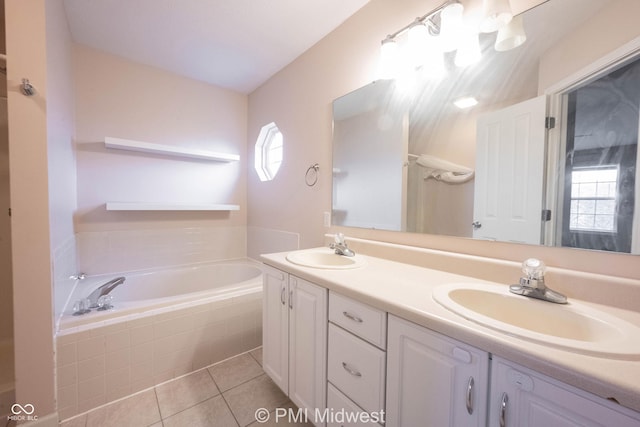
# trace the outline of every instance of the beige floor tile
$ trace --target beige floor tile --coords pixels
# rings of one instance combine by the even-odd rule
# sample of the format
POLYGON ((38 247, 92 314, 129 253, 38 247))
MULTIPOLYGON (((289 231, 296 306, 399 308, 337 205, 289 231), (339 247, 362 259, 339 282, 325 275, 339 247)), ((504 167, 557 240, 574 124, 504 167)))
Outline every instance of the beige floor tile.
POLYGON ((262 368, 253 357, 246 353, 209 367, 209 371, 220 390, 223 392, 241 384, 247 381, 263 374, 262 368))
POLYGON ((186 426, 193 427, 237 427, 238 425, 222 396, 217 396, 212 398, 163 420, 164 427, 182 427, 186 426))
POLYGON ((262 346, 251 351, 250 352, 251 356, 253 356, 256 360, 262 367, 262 346))
POLYGON ((171 381, 155 387, 162 417, 166 418, 206 400, 220 393, 206 368, 183 377, 171 381))
POLYGON ((262 375, 223 393, 223 395, 232 411, 234 416, 241 426, 246 426, 256 421, 255 414, 257 409, 262 408, 272 411, 276 408, 284 404, 288 401, 287 397, 282 392, 266 375, 262 375))
POLYGON ((61 423, 60 422, 60 427, 85 427, 87 423, 87 415, 85 414, 80 416, 72 418, 61 423))
POLYGON ((156 394, 154 390, 149 390, 97 409, 88 413, 87 420, 87 427, 106 427, 110 426, 119 427, 135 427, 148 426, 158 422, 161 420, 160 414, 156 398, 156 394))

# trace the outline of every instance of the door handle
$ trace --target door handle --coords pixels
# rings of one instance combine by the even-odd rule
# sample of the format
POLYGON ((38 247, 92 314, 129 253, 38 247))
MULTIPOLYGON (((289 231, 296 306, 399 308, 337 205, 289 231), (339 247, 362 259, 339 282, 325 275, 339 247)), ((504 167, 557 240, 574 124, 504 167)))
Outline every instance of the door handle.
POLYGON ((473 414, 473 396, 474 382, 474 378, 470 377, 468 381, 466 396, 466 408, 469 415, 473 414))
POLYGON ((472 224, 473 229, 476 230, 481 228, 482 226, 482 224, 478 221, 474 221, 472 224))
POLYGON ((286 290, 284 286, 283 286, 281 290, 281 301, 282 305, 285 305, 286 303, 285 298, 285 294, 286 290))
POLYGON ((502 427, 506 427, 506 413, 508 400, 508 396, 506 392, 503 392, 500 404, 499 422, 499 426, 502 427))

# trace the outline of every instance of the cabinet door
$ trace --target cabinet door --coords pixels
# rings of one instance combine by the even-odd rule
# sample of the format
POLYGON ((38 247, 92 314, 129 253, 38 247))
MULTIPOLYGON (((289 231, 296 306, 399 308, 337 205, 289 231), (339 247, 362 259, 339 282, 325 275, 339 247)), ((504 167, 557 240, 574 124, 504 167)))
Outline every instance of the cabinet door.
POLYGON ((640 415, 618 405, 505 360, 494 356, 492 363, 492 377, 489 416, 489 427, 606 427, 610 426, 623 427, 640 427, 640 415))
POLYGON ((289 337, 289 319, 287 274, 270 266, 264 266, 263 273, 263 369, 269 376, 282 390, 286 394, 288 393, 289 337))
POLYGON ((488 384, 488 353, 451 339, 419 326, 393 316, 389 316, 387 360, 387 427, 437 426, 442 427, 484 426, 486 419, 486 408, 488 384))
POLYGON ((308 408, 312 414, 316 407, 323 410, 326 406, 326 385, 327 377, 326 373, 327 343, 327 289, 290 275, 289 280, 290 317, 289 324, 289 398, 300 408, 308 408))

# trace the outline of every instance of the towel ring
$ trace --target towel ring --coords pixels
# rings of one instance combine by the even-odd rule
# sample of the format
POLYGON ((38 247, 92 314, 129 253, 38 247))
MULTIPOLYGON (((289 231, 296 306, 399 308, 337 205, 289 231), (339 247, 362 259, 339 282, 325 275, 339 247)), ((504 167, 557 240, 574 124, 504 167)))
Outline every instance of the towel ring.
POLYGON ((315 163, 308 168, 305 175, 305 182, 307 186, 311 187, 315 185, 317 183, 318 179, 319 164, 315 163))

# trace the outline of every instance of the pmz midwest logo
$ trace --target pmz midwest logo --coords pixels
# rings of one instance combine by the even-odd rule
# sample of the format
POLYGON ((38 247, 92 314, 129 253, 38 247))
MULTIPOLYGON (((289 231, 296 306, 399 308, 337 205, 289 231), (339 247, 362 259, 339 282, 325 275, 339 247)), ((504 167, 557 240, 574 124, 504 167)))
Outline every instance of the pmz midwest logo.
POLYGON ((11 406, 11 411, 13 415, 6 416, 9 421, 33 421, 38 420, 38 416, 34 415, 35 409, 34 405, 30 403, 23 405, 16 403, 11 406))

